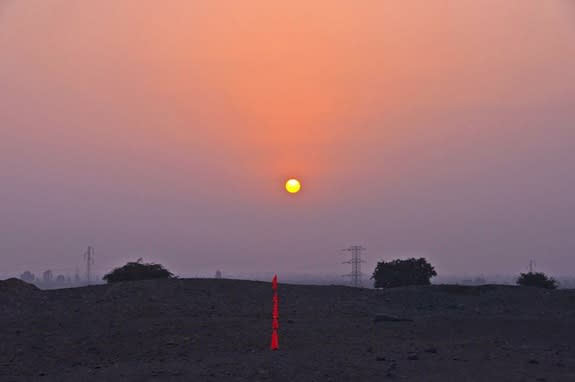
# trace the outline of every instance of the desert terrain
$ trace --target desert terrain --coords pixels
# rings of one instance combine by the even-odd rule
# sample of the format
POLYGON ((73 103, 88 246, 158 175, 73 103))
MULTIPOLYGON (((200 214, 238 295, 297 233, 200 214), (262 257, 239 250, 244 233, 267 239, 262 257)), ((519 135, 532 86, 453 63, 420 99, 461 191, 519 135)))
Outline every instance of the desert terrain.
POLYGON ((15 279, 0 281, 0 381, 369 381, 392 380, 419 381, 575 381, 575 290, 548 290, 490 285, 475 287, 441 285, 374 290, 334 286, 282 285, 280 276, 280 351, 270 352, 272 292, 270 283, 231 280, 193 279, 154 280, 44 291, 15 279))

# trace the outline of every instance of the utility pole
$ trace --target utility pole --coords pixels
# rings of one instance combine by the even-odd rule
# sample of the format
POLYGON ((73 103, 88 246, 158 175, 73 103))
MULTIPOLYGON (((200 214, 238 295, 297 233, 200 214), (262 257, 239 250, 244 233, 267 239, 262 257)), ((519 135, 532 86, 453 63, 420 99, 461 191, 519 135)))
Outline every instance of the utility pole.
POLYGON ((85 263, 86 261, 86 278, 87 284, 91 284, 91 270, 92 266, 94 263, 94 256, 95 252, 93 247, 89 246, 87 250, 84 255, 85 263))
POLYGON ((533 273, 534 269, 536 265, 534 260, 530 260, 529 265, 529 273, 533 273))
POLYGON ((365 262, 361 257, 362 251, 366 250, 363 246, 355 245, 343 250, 347 252, 351 252, 352 256, 350 260, 343 263, 352 265, 352 269, 351 274, 345 275, 351 277, 352 281, 352 285, 355 287, 362 287, 362 282, 361 263, 365 262))

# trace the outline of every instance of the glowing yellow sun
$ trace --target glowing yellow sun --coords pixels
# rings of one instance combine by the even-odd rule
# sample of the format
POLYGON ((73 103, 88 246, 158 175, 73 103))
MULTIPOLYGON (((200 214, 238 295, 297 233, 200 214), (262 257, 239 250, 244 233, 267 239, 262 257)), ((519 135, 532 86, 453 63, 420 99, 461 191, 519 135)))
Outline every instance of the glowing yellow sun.
POLYGON ((298 193, 301 189, 301 185, 300 181, 294 178, 288 180, 287 181, 285 185, 286 191, 292 194, 298 193))

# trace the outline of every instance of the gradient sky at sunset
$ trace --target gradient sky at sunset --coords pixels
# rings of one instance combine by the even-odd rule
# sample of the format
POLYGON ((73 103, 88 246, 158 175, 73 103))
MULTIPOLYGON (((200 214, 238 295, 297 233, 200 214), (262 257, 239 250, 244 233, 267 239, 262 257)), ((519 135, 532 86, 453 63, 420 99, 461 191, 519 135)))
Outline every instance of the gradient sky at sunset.
POLYGON ((338 250, 355 243, 366 245, 369 272, 378 259, 425 255, 441 274, 518 273, 534 258, 540 269, 558 274, 575 272, 575 2, 568 0, 361 0, 295 0, 285 2, 257 0, 162 1, 140 0, 0 0, 0 254, 5 272, 76 267, 86 246, 95 245, 100 272, 137 258, 164 263, 176 273, 271 271, 346 273, 338 250), (300 177, 305 187, 299 195, 289 196, 282 184, 290 176, 300 177))

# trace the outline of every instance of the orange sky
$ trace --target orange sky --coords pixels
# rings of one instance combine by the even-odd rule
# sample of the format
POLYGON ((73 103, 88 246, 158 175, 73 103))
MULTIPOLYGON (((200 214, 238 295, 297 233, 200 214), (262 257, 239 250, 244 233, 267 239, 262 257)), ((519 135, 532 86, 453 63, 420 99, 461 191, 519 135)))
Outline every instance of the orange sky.
MULTIPOLYGON (((556 141, 561 143, 572 127, 572 115, 557 114, 553 106, 565 113, 575 94, 575 33, 573 4, 564 0, 484 1, 461 0, 362 1, 326 0, 285 2, 214 0, 200 2, 135 0, 84 2, 65 0, 48 0, 40 2, 7 2, 0 10, 0 158, 5 176, 13 180, 4 197, 29 212, 26 219, 39 216, 27 202, 38 199, 30 189, 46 189, 45 208, 52 212, 66 200, 80 206, 83 194, 95 203, 86 212, 106 206, 107 219, 114 219, 114 211, 154 216, 176 210, 191 218, 198 207, 214 221, 248 220, 256 232, 272 217, 312 210, 315 218, 303 225, 300 234, 323 242, 322 246, 309 249, 310 254, 341 245, 332 237, 348 231, 350 241, 370 238, 382 248, 385 241, 360 224, 341 222, 357 202, 360 210, 371 211, 367 200, 380 200, 383 210, 367 213, 366 220, 376 222, 385 209, 414 202, 401 197, 404 183, 423 188, 431 170, 438 178, 499 165, 486 157, 503 158, 510 143, 523 139, 527 146, 540 142, 550 115, 558 118, 556 141), (297 205, 286 201, 279 185, 287 176, 301 176, 306 186, 297 205), (469 159, 452 162, 443 157, 446 151, 459 153, 469 159), (239 205, 250 206, 256 213, 238 212, 239 205), (130 199, 140 194, 141 205, 130 199)), ((433 250, 425 234, 411 246, 403 242, 391 246, 392 250, 433 250)), ((165 222, 148 227, 168 242, 182 240, 190 232, 160 233, 165 222)), ((255 243, 247 230, 235 242, 255 243)), ((296 234, 288 229, 277 236, 279 243, 296 234)), ((212 228, 192 223, 190 230, 200 233, 212 228)), ((138 223, 128 223, 127 231, 139 233, 138 223)), ((417 237, 419 223, 406 218, 417 237)), ((231 242, 218 249, 222 253, 233 251, 231 242)), ((91 226, 96 231, 104 229, 98 218, 91 226)), ((261 255, 274 246, 272 242, 257 252, 261 255)), ((166 226, 182 227, 176 218, 166 226)), ((54 243, 55 236, 48 235, 44 243, 54 243)), ((438 195, 416 203, 431 203, 438 195)), ((72 206, 65 216, 76 216, 72 206)), ((24 244, 14 238, 14 248, 24 244)), ((40 223, 29 230, 42 230, 40 223)))

